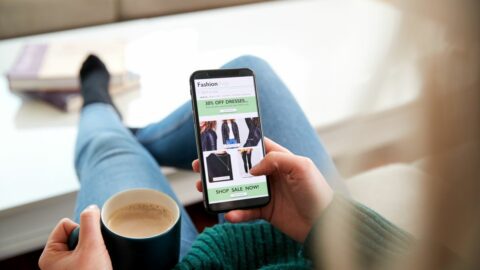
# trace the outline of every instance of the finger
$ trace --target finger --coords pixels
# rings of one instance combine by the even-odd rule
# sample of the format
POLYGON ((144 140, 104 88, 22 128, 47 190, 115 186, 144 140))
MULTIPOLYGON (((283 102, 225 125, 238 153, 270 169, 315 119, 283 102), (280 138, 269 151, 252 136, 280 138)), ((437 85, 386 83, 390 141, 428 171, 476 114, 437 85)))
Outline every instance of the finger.
POLYGON ((236 223, 254 220, 262 218, 261 217, 261 210, 259 209, 251 209, 249 210, 234 210, 229 212, 225 214, 225 219, 228 221, 232 223, 236 223))
POLYGON ((47 241, 46 248, 53 248, 58 251, 66 251, 68 250, 67 241, 68 243, 68 238, 71 233, 78 225, 78 224, 67 218, 65 218, 59 221, 59 222, 53 230, 49 237, 47 241))
POLYGON ((279 144, 278 144, 272 140, 266 137, 264 137, 264 141, 267 154, 268 153, 272 151, 283 152, 287 153, 291 153, 289 150, 279 144))
POLYGON ((203 192, 203 187, 201 181, 202 180, 197 180, 196 185, 196 187, 199 192, 203 192))
POLYGON ((288 174, 295 172, 295 170, 300 171, 304 170, 305 166, 309 164, 308 159, 303 157, 293 155, 289 153, 273 151, 267 154, 263 160, 262 160, 255 166, 250 170, 250 174, 255 175, 270 175, 275 172, 279 172, 283 173, 288 174))
POLYGON ((100 223, 100 211, 97 205, 91 205, 82 212, 80 216, 80 233, 78 247, 91 247, 99 244, 103 244, 103 239, 101 234, 100 223))
POLYGON ((200 168, 198 159, 195 159, 192 163, 192 167, 193 171, 198 173, 199 171, 200 173, 200 168))

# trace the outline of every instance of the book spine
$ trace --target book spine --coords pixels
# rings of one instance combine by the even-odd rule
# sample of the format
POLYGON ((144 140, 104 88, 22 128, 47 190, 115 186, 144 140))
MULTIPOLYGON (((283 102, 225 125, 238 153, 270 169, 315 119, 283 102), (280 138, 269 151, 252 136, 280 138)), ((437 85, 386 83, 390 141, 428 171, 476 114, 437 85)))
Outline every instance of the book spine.
POLYGON ((48 49, 48 44, 31 44, 25 46, 20 54, 11 70, 6 74, 10 81, 11 78, 37 78, 39 72, 42 66, 44 58, 48 49))

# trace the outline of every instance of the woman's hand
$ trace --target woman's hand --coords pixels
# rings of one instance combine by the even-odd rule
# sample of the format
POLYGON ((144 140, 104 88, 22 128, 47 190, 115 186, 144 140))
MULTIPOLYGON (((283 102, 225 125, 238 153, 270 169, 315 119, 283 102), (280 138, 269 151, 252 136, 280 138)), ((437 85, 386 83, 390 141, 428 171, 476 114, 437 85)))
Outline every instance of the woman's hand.
POLYGON ((39 261, 39 267, 42 269, 112 269, 110 258, 106 248, 101 234, 100 225, 100 212, 97 206, 93 205, 85 209, 80 216, 80 223, 81 229, 80 231, 79 242, 75 250, 69 251, 67 244, 68 238, 71 232, 79 225, 69 219, 65 218, 59 222, 50 235, 39 261))
MULTIPOLYGON (((265 138, 266 155, 264 159, 250 170, 250 174, 255 175, 270 175, 271 201, 268 205, 261 208, 245 210, 234 210, 227 213, 224 218, 233 223, 242 222, 258 219, 263 219, 268 221, 277 228, 297 241, 304 242, 304 241, 316 219, 320 216, 322 212, 330 203, 333 197, 333 191, 327 183, 322 175, 311 160, 305 157, 295 155, 283 147, 269 139, 265 138)), ((199 167, 198 160, 195 160, 192 165, 194 171, 199 172, 199 167)), ((197 190, 202 191, 201 181, 197 181, 197 190)))

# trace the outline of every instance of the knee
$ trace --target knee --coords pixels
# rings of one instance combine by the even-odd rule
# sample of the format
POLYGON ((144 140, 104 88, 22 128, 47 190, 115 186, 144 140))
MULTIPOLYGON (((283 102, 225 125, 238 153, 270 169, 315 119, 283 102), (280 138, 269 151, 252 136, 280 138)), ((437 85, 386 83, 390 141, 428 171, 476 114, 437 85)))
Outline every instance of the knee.
POLYGON ((269 64, 263 59, 259 57, 251 55, 244 55, 239 57, 232 60, 223 66, 222 68, 231 68, 229 69, 236 68, 248 68, 252 70, 256 74, 264 73, 266 71, 271 71, 271 68, 269 64))
POLYGON ((94 164, 101 160, 104 160, 106 157, 114 155, 125 150, 125 148, 131 148, 131 143, 129 139, 121 135, 114 132, 104 132, 96 134, 88 139, 84 144, 77 147, 75 155, 75 168, 78 174, 85 166, 90 167, 90 165, 94 164))
POLYGON ((262 97, 260 100, 262 107, 270 107, 273 102, 277 103, 278 99, 291 99, 293 98, 289 90, 270 65, 264 59, 250 55, 245 55, 237 58, 226 64, 223 68, 249 68, 255 73, 257 90, 258 95, 262 97))
POLYGON ((107 152, 116 149, 121 149, 124 144, 125 146, 125 141, 128 141, 123 134, 118 134, 115 132, 103 132, 97 134, 93 137, 91 139, 88 146, 92 150, 96 152, 107 152))

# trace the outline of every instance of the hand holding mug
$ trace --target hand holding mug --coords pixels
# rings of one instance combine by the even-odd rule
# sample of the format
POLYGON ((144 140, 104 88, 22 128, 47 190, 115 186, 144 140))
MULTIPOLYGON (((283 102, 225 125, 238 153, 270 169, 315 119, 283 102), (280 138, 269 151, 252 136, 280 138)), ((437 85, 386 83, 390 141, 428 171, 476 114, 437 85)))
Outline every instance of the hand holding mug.
POLYGON ((67 243, 69 235, 80 225, 67 218, 62 219, 57 225, 51 234, 44 249, 39 261, 39 268, 44 269, 112 269, 111 261, 102 237, 100 226, 100 211, 96 205, 92 205, 84 210, 80 217, 80 222, 82 229, 80 233, 78 246, 73 250, 69 250, 67 243))
POLYGON ((39 266, 44 269, 112 269, 112 265, 116 269, 171 269, 178 263, 180 248, 180 236, 181 218, 180 210, 175 200, 163 193, 155 190, 138 188, 117 193, 108 199, 103 206, 101 214, 97 206, 89 207, 80 215, 80 226, 69 219, 63 219, 51 234, 50 238, 39 262, 39 266))

